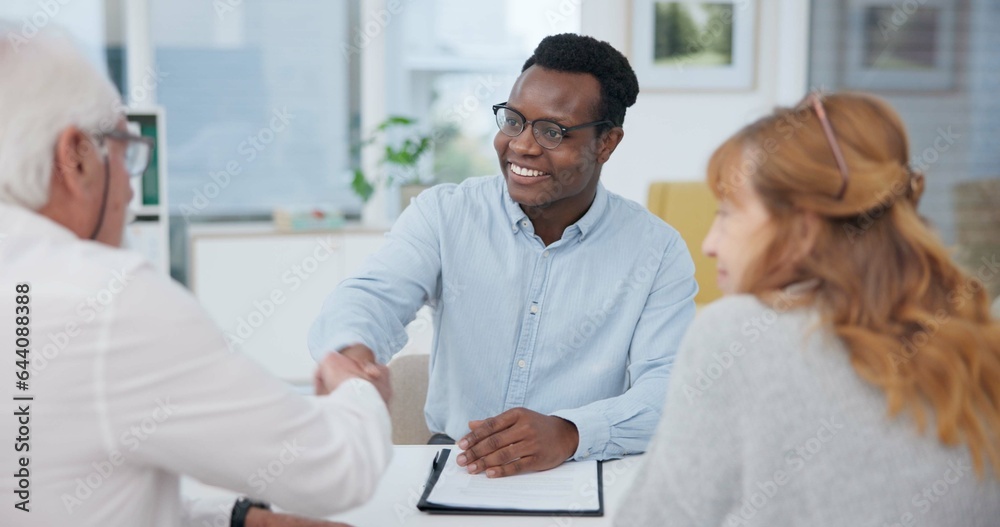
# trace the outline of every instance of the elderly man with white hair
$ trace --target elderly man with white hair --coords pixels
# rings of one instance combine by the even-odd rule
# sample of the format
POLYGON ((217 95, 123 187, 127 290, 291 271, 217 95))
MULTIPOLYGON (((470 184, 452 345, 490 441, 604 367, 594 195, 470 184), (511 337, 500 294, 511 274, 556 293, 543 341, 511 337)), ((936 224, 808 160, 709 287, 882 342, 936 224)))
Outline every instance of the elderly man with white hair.
POLYGON ((7 396, 0 425, 5 444, 1 459, 6 477, 0 524, 24 526, 190 526, 333 525, 324 521, 269 512, 263 499, 293 513, 325 516, 367 501, 391 457, 388 372, 382 367, 361 367, 349 359, 331 353, 316 374, 317 398, 302 397, 243 356, 229 352, 222 334, 189 293, 157 272, 139 254, 119 248, 132 192, 128 179, 146 170, 152 144, 126 130, 119 97, 112 85, 63 37, 49 32, 26 42, 9 38, 13 27, 0 23, 0 305, 0 332, 5 340, 2 371, 7 396), (219 504, 186 502, 178 491, 181 474, 252 497, 219 504))

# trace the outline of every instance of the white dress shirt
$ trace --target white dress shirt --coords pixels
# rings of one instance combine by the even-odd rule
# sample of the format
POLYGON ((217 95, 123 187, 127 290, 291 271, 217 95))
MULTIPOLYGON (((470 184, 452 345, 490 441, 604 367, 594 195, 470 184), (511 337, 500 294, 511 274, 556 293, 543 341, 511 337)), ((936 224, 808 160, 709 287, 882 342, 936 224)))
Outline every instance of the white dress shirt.
POLYGON ((190 293, 155 271, 139 254, 76 238, 75 234, 34 212, 0 204, 0 333, 4 342, 0 356, 0 396, 4 401, 0 417, 0 471, 3 475, 0 524, 24 526, 228 526, 231 505, 206 507, 183 502, 179 489, 180 474, 268 501, 290 512, 323 517, 368 500, 391 457, 391 432, 387 409, 372 384, 357 379, 344 383, 329 397, 301 397, 242 355, 229 353, 221 333, 190 293), (21 371, 14 352, 16 284, 30 284, 30 358, 28 390, 18 391, 16 374, 21 371), (21 456, 28 458, 29 513, 14 507, 21 499, 14 493, 21 456), (27 405, 30 451, 14 451, 20 425, 15 413, 27 405), (31 395, 32 401, 12 400, 31 395))

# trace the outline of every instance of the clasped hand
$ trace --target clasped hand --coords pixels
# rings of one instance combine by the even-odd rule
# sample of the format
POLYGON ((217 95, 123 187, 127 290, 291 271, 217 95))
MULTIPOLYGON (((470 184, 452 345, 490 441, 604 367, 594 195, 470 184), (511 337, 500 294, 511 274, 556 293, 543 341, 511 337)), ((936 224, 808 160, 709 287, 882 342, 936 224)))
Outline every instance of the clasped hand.
POLYGON ((526 472, 543 471, 560 465, 575 453, 579 442, 578 430, 573 423, 558 417, 541 414, 522 407, 517 407, 485 420, 469 421, 470 433, 458 441, 458 447, 464 450, 456 460, 459 465, 466 467, 469 473, 476 474, 485 472, 488 477, 504 477, 526 472))
POLYGON ((375 362, 374 356, 369 349, 366 355, 359 355, 345 350, 341 353, 331 352, 321 361, 314 377, 314 386, 316 395, 327 395, 344 382, 352 378, 359 378, 372 383, 388 406, 392 394, 388 368, 375 362))

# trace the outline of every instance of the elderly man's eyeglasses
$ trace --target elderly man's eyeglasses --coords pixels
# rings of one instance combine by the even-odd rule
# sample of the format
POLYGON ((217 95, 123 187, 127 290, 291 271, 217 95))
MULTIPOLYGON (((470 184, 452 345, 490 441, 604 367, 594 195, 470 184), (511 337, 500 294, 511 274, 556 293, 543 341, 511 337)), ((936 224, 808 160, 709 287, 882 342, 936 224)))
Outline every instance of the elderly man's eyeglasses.
POLYGON ((130 177, 134 178, 142 176, 147 169, 151 161, 152 153, 154 142, 153 138, 138 135, 118 130, 113 130, 98 136, 98 140, 109 139, 117 140, 126 142, 125 159, 125 167, 130 177))
POLYGON ((583 128, 604 125, 615 125, 611 120, 603 120, 591 122, 570 127, 565 127, 555 122, 548 120, 527 121, 521 113, 506 106, 506 102, 497 104, 492 106, 496 119, 497 125, 502 133, 510 137, 516 137, 521 134, 528 125, 532 125, 532 133, 537 143, 544 148, 553 149, 560 145, 567 133, 583 128))

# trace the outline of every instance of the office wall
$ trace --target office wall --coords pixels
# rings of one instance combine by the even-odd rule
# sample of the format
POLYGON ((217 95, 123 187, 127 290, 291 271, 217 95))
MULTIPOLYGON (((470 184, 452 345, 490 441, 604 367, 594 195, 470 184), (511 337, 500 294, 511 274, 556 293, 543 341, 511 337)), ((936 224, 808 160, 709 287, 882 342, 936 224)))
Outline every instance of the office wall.
POLYGON ((82 51, 100 71, 105 72, 107 68, 104 52, 106 31, 105 26, 105 0, 80 0, 72 2, 39 2, 35 0, 4 0, 0 5, 0 19, 13 25, 15 35, 28 41, 40 31, 56 29, 65 31, 75 39, 82 51))
MULTIPOLYGON (((626 114, 625 139, 605 168, 602 178, 607 188, 645 205, 649 183, 660 180, 683 181, 703 179, 707 161, 713 150, 727 137, 743 125, 768 112, 778 104, 794 104, 807 90, 809 38, 809 2, 802 0, 757 0, 756 15, 755 85, 750 91, 705 93, 693 92, 655 92, 641 89, 637 103, 626 114)), ((631 2, 615 0, 581 0, 582 33, 607 41, 619 49, 626 50, 630 47, 631 2)))

